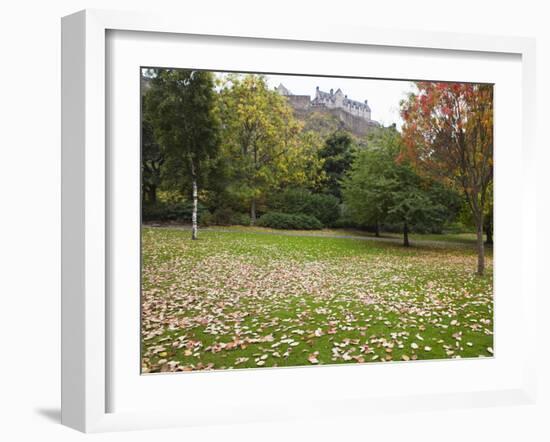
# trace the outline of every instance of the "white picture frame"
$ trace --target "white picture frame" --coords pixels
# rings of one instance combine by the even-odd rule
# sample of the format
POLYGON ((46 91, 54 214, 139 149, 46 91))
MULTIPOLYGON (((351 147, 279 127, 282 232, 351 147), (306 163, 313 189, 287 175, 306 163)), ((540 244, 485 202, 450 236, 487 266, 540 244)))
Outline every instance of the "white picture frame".
MULTIPOLYGON (((406 31, 397 32, 345 27, 320 28, 305 26, 295 29, 284 29, 251 23, 247 26, 213 22, 199 16, 185 22, 176 17, 94 10, 86 10, 63 18, 62 25, 62 349, 62 424, 87 432, 194 425, 206 425, 212 422, 234 422, 235 415, 207 411, 199 406, 192 415, 185 409, 117 411, 110 410, 108 397, 112 387, 109 374, 111 357, 107 328, 112 324, 108 292, 108 245, 115 231, 107 228, 109 213, 108 163, 106 122, 108 118, 106 69, 108 61, 107 33, 136 31, 181 36, 189 35, 277 41, 329 44, 353 47, 401 48, 405 51, 417 49, 471 53, 482 59, 485 54, 508 54, 521 58, 521 118, 518 123, 521 134, 521 148, 517 151, 522 163, 521 221, 536 220, 535 151, 534 128, 535 76, 535 45, 533 39, 406 31)), ((335 414, 365 414, 380 408, 389 411, 532 403, 536 392, 534 359, 523 357, 520 380, 504 387, 458 393, 436 392, 370 397, 340 397, 335 414)), ((524 355, 534 351, 536 306, 537 300, 535 268, 528 260, 536 255, 534 242, 521 240, 517 250, 521 257, 521 319, 525 338, 524 355)), ((328 402, 337 400, 332 396, 312 402, 311 407, 289 407, 285 410, 278 404, 249 404, 246 421, 325 416, 328 402)), ((299 377, 298 371, 284 370, 286 378, 299 377)), ((217 384, 224 384, 222 374, 211 373, 217 384)), ((240 411, 247 408, 247 403, 239 403, 240 411)))

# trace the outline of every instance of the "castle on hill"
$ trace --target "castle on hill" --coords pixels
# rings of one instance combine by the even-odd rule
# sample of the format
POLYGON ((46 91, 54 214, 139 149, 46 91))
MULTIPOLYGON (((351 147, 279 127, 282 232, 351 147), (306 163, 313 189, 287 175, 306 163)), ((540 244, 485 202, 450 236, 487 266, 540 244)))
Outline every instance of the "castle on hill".
POLYGON ((343 127, 356 135, 361 136, 365 135, 371 128, 379 126, 379 123, 371 119, 371 109, 368 104, 368 101, 361 102, 350 99, 338 88, 335 93, 333 89, 328 92, 321 91, 317 85, 315 95, 313 99, 308 95, 295 95, 281 83, 275 88, 278 93, 286 97, 296 113, 300 116, 305 116, 309 113, 316 112, 326 113, 334 115, 339 119, 343 127))

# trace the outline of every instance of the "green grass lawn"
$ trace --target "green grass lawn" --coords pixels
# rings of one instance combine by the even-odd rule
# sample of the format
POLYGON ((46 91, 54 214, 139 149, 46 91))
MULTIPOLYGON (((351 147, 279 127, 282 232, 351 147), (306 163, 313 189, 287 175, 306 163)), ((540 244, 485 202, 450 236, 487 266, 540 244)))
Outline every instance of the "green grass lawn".
MULTIPOLYGON (((235 225, 221 226, 203 227, 202 230, 207 232, 214 231, 253 233, 258 233, 262 234, 275 233, 281 235, 316 236, 344 236, 355 237, 376 238, 374 233, 359 229, 351 228, 324 228, 320 230, 283 230, 264 227, 235 225)), ((476 233, 455 233, 433 234, 424 234, 410 233, 409 238, 411 242, 419 241, 421 242, 456 243, 456 245, 461 244, 474 247, 476 243, 476 233)), ((403 242, 403 233, 389 233, 385 232, 380 235, 381 240, 394 240, 398 242, 403 242)), ((175 224, 170 227, 190 230, 190 225, 175 224)), ((160 228, 160 225, 155 226, 160 228)))
POLYGON ((143 267, 142 274, 142 369, 144 373, 176 371, 391 361, 491 356, 493 344, 492 258, 488 252, 486 277, 475 276, 476 255, 474 247, 444 242, 436 246, 426 244, 408 248, 390 242, 311 236, 284 236, 271 231, 261 235, 245 228, 229 231, 201 230, 199 241, 191 241, 189 230, 145 227, 142 232, 143 267))

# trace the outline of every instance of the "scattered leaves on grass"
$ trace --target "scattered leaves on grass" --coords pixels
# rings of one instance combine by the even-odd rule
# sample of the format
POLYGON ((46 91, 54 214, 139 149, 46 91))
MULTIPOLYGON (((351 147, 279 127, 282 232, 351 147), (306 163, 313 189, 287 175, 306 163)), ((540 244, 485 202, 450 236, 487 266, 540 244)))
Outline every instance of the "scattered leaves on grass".
POLYGON ((490 255, 487 261, 488 275, 482 278, 475 276, 475 251, 464 247, 428 247, 407 249, 391 244, 343 239, 250 234, 241 232, 227 233, 203 232, 199 241, 191 241, 186 230, 143 228, 142 306, 142 372, 179 371, 319 364, 323 361, 335 363, 360 363, 368 361, 412 360, 423 358, 478 357, 481 348, 492 354, 492 325, 493 305, 490 255))

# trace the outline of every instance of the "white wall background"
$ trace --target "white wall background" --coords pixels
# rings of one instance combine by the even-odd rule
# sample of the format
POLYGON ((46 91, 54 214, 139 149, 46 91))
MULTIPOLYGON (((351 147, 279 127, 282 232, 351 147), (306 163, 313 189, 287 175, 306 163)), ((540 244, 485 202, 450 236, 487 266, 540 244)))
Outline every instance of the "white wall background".
MULTIPOLYGON (((373 416, 364 419, 288 423, 108 434, 85 436, 59 425, 60 289, 60 17, 83 8, 104 8, 128 10, 163 10, 181 14, 182 21, 191 20, 194 14, 214 14, 229 20, 254 20, 277 21, 283 26, 292 26, 300 20, 312 21, 321 26, 335 22, 378 27, 531 36, 536 37, 538 46, 538 77, 539 193, 548 194, 550 187, 545 179, 549 160, 545 129, 549 120, 550 46, 549 13, 544 2, 535 0, 511 1, 462 0, 458 3, 435 0, 354 1, 350 0, 304 2, 281 0, 268 2, 237 0, 212 0, 208 1, 78 0, 7 0, 0 9, 0 379, 0 438, 7 441, 30 440, 82 441, 86 436, 103 441, 136 441, 166 438, 182 440, 351 440, 509 440, 550 440, 550 381, 541 375, 539 404, 531 406, 373 416)), ((539 267, 542 283, 542 277, 550 244, 543 234, 550 218, 546 204, 539 214, 539 267)), ((540 372, 550 373, 549 325, 539 324, 540 372)), ((541 318, 547 319, 550 303, 545 297, 540 304, 541 318)))

